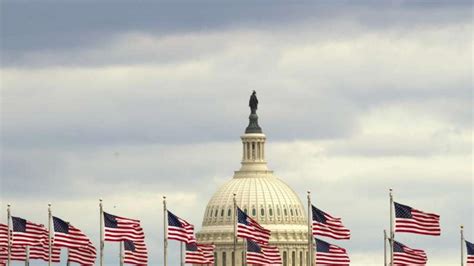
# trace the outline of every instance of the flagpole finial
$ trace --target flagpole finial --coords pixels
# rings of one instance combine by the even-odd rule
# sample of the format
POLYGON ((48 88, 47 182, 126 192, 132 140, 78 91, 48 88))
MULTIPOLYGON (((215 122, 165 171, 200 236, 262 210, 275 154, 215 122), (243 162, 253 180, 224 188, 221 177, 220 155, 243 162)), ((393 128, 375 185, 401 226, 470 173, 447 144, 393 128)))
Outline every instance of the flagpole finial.
POLYGON ((48 207, 51 207, 51 203, 48 203, 48 207))
POLYGON ((461 230, 465 227, 462 225, 460 225, 461 230))
POLYGON ((9 203, 7 203, 7 207, 10 208, 11 206, 11 204, 9 203))

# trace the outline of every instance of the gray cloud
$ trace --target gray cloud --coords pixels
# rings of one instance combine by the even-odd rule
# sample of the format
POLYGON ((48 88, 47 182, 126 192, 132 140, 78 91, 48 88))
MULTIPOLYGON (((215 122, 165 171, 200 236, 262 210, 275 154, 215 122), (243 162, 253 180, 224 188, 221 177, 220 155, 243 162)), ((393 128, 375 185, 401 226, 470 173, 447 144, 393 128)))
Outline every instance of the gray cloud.
POLYGON ((360 24, 367 28, 382 29, 389 27, 407 27, 453 23, 470 20, 469 1, 436 1, 436 3, 404 1, 389 2, 371 1, 362 1, 355 3, 346 0, 330 6, 323 2, 307 1, 295 3, 268 1, 261 1, 257 3, 230 2, 218 3, 213 1, 196 3, 185 1, 165 1, 132 3, 128 1, 102 1, 98 2, 80 1, 39 1, 33 2, 3 1, 1 30, 2 34, 2 64, 12 66, 28 66, 28 54, 33 51, 44 53, 54 53, 64 50, 76 51, 106 43, 115 36, 124 32, 147 32, 162 36, 184 32, 203 32, 236 28, 257 28, 270 29, 276 27, 283 27, 306 20, 315 20, 314 27, 327 26, 327 21, 347 20, 354 24, 360 24))

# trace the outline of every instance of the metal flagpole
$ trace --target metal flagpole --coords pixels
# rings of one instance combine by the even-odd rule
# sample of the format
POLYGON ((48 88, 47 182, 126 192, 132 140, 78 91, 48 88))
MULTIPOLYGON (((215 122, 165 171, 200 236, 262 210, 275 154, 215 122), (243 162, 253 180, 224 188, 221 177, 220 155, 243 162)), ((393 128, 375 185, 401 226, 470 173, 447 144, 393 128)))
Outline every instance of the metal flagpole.
POLYGON ((183 257, 183 242, 180 242, 180 265, 183 266, 184 266, 183 257))
POLYGON ((236 197, 236 193, 233 193, 233 228, 234 232, 233 247, 233 251, 234 255, 232 259, 232 266, 236 266, 236 260, 237 252, 236 254, 237 238, 237 229, 236 231, 237 223, 237 214, 236 216, 237 210, 236 197))
POLYGON ((103 230, 104 223, 103 206, 102 199, 99 199, 99 203, 100 229, 100 248, 99 246, 100 252, 100 256, 99 260, 100 262, 100 266, 103 266, 104 250, 104 228, 103 230))
POLYGON ((68 247, 67 252, 67 264, 65 265, 70 266, 69 256, 70 250, 68 247))
POLYGON ((461 243, 461 266, 464 266, 464 242, 465 244, 463 230, 463 225, 460 226, 461 243))
POLYGON ((311 196, 311 192, 307 191, 308 211, 308 265, 316 265, 315 258, 316 256, 314 251, 313 253, 313 243, 312 224, 312 209, 311 196))
POLYGON ((123 241, 120 241, 119 244, 119 254, 120 266, 123 266, 124 264, 123 248, 124 245, 123 241))
POLYGON ((25 266, 29 266, 29 246, 27 246, 25 247, 26 257, 25 262, 25 266))
POLYGON ((387 238, 386 230, 382 231, 384 232, 384 266, 387 266, 387 253, 386 255, 387 250, 386 246, 387 238))
POLYGON ((390 266, 393 266, 394 252, 394 239, 395 235, 394 231, 393 212, 394 205, 393 200, 393 196, 392 191, 393 191, 390 187, 389 191, 390 205, 390 237, 389 241, 390 245, 390 266))
POLYGON ((244 252, 244 265, 247 266, 247 239, 245 239, 243 240, 244 252))
POLYGON ((52 241, 51 229, 52 222, 51 224, 52 216, 51 207, 51 203, 49 203, 48 206, 48 266, 51 266, 52 261, 51 256, 52 258, 52 241))
POLYGON ((163 196, 163 210, 164 216, 163 216, 164 234, 164 266, 167 266, 167 229, 167 211, 166 200, 166 196, 163 196))
POLYGON ((8 230, 7 234, 8 240, 7 260, 7 265, 10 266, 11 262, 11 225, 11 211, 10 209, 11 205, 9 204, 7 204, 7 222, 8 230))

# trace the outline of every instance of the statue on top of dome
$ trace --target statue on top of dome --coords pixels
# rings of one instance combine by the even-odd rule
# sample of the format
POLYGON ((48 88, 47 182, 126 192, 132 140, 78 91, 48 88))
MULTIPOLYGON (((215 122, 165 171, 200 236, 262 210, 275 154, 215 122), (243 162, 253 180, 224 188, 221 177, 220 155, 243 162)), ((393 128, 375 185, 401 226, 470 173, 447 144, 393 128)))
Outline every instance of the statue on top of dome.
POLYGON ((256 114, 256 112, 258 104, 258 100, 256 95, 256 91, 254 89, 253 91, 249 101, 249 106, 251 110, 251 114, 256 114))

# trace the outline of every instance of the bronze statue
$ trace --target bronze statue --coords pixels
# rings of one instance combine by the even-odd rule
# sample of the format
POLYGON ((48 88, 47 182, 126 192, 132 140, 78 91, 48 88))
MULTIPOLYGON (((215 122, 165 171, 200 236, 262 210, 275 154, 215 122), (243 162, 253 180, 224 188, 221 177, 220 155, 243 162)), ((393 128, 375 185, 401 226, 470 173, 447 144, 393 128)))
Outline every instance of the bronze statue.
POLYGON ((258 100, 256 95, 256 91, 254 89, 253 92, 250 98, 249 102, 249 106, 251 110, 251 114, 256 114, 256 112, 258 104, 258 100))

